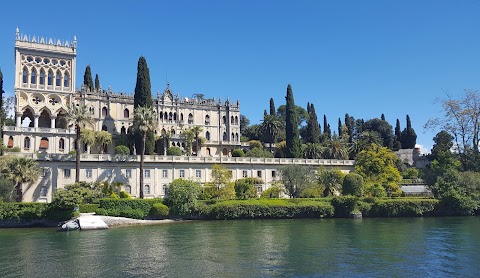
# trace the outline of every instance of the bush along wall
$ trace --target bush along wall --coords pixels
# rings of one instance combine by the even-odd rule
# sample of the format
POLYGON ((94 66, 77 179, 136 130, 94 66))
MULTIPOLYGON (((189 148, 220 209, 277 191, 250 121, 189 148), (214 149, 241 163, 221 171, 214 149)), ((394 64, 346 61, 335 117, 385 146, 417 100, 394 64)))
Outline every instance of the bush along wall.
POLYGON ((99 203, 99 208, 95 209, 96 214, 102 215, 113 216, 118 216, 139 219, 144 219, 150 214, 153 205, 158 203, 162 204, 162 199, 101 199, 99 203))
POLYGON ((42 226, 57 226, 58 222, 70 219, 78 215, 78 213, 71 210, 62 210, 50 204, 42 203, 18 203, 14 202, 4 203, 0 202, 0 227, 42 226))

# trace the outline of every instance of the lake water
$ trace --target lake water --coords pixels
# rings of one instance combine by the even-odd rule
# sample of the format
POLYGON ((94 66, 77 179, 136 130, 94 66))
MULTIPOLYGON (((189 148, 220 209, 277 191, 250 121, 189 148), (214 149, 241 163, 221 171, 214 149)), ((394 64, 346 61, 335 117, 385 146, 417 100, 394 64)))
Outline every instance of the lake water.
POLYGON ((176 223, 153 226, 119 227, 100 231, 88 231, 58 232, 52 229, 0 229, 0 277, 412 277, 480 277, 480 217, 459 217, 455 218, 404 218, 388 219, 260 220, 230 221, 200 221, 176 223))

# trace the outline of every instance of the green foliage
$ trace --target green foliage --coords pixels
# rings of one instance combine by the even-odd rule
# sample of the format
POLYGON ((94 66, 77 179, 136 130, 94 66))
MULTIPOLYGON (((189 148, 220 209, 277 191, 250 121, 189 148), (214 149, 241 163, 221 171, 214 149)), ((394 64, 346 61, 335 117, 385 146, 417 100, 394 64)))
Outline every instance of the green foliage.
POLYGON ((125 191, 120 191, 119 196, 121 199, 131 199, 131 196, 125 191))
POLYGON ((123 145, 120 145, 115 147, 115 154, 120 155, 130 155, 130 150, 127 146, 123 145))
POLYGON ((0 202, 10 202, 15 200, 14 190, 15 186, 14 182, 13 182, 10 180, 4 178, 0 178, 0 202))
POLYGON ((281 187, 276 185, 272 185, 271 187, 267 189, 262 192, 260 198, 280 198, 280 195, 282 191, 282 189, 281 187))
POLYGON ((323 196, 323 192, 325 188, 323 186, 316 184, 311 184, 311 185, 307 187, 301 192, 299 197, 302 198, 318 198, 322 196, 323 196))
POLYGON ((359 197, 363 196, 365 187, 363 178, 361 175, 354 173, 350 173, 345 176, 342 186, 342 191, 343 195, 351 195, 359 197))
POLYGON ((306 142, 309 143, 313 144, 320 143, 320 137, 321 133, 320 129, 316 112, 313 104, 309 104, 311 105, 307 105, 307 110, 309 115, 309 119, 307 122, 307 129, 306 142))
POLYGON ((368 216, 373 217, 397 217, 416 216, 433 215, 435 209, 440 201, 433 199, 407 198, 400 198, 398 199, 382 199, 378 200, 373 203, 369 212, 368 211, 368 216))
POLYGON ((250 178, 252 177, 248 178, 245 178, 236 180, 234 186, 235 192, 237 199, 246 199, 255 198, 257 197, 257 193, 255 188, 255 184, 256 185, 264 183, 260 179, 256 178, 250 178))
POLYGON ((302 146, 302 148, 303 158, 312 159, 321 159, 323 158, 323 154, 325 149, 322 144, 316 143, 306 143, 306 144, 302 146))
POLYGON ((93 81, 92 76, 90 65, 87 65, 84 75, 84 79, 83 83, 87 89, 88 89, 92 92, 94 89, 94 85, 93 81))
POLYGON ((304 166, 294 164, 292 165, 288 165, 280 167, 279 169, 281 180, 286 192, 289 196, 293 198, 297 198, 301 196, 302 191, 312 184, 314 180, 314 176, 310 167, 304 166))
POLYGON ((154 204, 153 204, 149 214, 150 217, 158 219, 163 219, 169 216, 169 208, 165 205, 161 203, 156 203, 154 204))
POLYGON ((244 157, 245 155, 244 151, 241 149, 236 149, 232 151, 232 157, 244 157))
POLYGON ((286 123, 285 127, 286 133, 286 157, 290 158, 294 158, 301 157, 301 144, 299 136, 299 132, 298 128, 299 122, 299 117, 296 112, 295 107, 293 93, 290 83, 287 87, 286 104, 286 123))
POLYGON ((393 132, 392 127, 387 121, 376 118, 368 121, 364 123, 364 130, 362 131, 373 131, 378 133, 382 139, 383 146, 392 149, 393 146, 394 136, 393 132))
POLYGON ((100 215, 119 216, 131 218, 142 219, 146 217, 150 212, 153 205, 157 203, 162 203, 162 199, 100 199, 99 202, 100 206, 95 212, 100 215))
POLYGON ((55 208, 49 204, 43 203, 4 203, 0 202, 0 220, 4 220, 27 221, 41 219, 46 219, 58 221, 63 221, 71 218, 76 215, 72 210, 60 210, 57 208, 55 208))
POLYGON ((79 207, 79 212, 82 213, 87 213, 94 212, 99 208, 99 204, 81 204, 77 207, 79 207))
POLYGON ((363 177, 367 185, 380 184, 385 188, 387 194, 397 193, 399 190, 398 184, 401 180, 400 172, 398 170, 396 166, 398 162, 398 158, 395 153, 385 147, 379 147, 373 144, 371 149, 362 151, 356 156, 355 171, 363 177))
POLYGON ((255 200, 233 201, 224 201, 211 205, 208 211, 208 217, 212 219, 234 219, 275 218, 312 218, 331 217, 333 214, 333 208, 329 203, 325 202, 309 201, 307 200, 302 202, 296 203, 289 202, 283 199, 253 199, 255 200))
POLYGON ((273 98, 270 98, 269 104, 270 112, 269 110, 269 115, 276 115, 276 111, 274 102, 273 98))
POLYGON ((258 148, 256 147, 251 149, 244 155, 247 157, 264 158, 273 158, 273 154, 267 150, 262 149, 264 148, 258 148))
POLYGON ((411 167, 409 168, 408 168, 403 172, 401 173, 402 177, 402 178, 407 179, 415 179, 419 177, 419 173, 418 169, 411 167))
POLYGON ((9 180, 15 183, 16 194, 16 201, 22 202, 23 197, 22 184, 27 183, 31 183, 37 180, 40 175, 40 167, 39 169, 38 164, 35 160, 28 158, 20 157, 4 156, 0 162, 0 170, 4 177, 9 180))
POLYGON ((167 155, 174 156, 181 156, 183 154, 182 149, 176 146, 172 146, 167 149, 167 155))
POLYGON ((19 153, 21 151, 20 147, 16 146, 17 147, 8 148, 4 148, 4 152, 17 153, 19 153))
POLYGON ((100 83, 98 74, 96 74, 95 77, 95 90, 98 90, 100 87, 100 83))
MULTIPOLYGON (((145 109, 151 108, 153 105, 153 101, 151 93, 151 87, 149 69, 145 58, 141 56, 138 61, 137 70, 137 76, 134 97, 134 108, 136 109, 139 107, 145 107, 145 109)), ((148 129, 144 131, 147 133, 146 141, 144 142, 145 146, 145 154, 150 154, 151 156, 154 152, 155 138, 152 130, 148 129)), ((136 150, 141 150, 142 143, 143 137, 143 133, 136 129, 135 138, 135 144, 136 150)))
POLYGON ((331 202, 335 210, 334 216, 337 217, 349 217, 351 213, 355 211, 357 207, 357 198, 354 196, 341 196, 337 197, 334 197, 331 202))
POLYGON ((342 186, 343 180, 345 176, 340 170, 334 170, 332 169, 328 170, 321 168, 320 168, 317 175, 317 179, 319 184, 324 187, 323 196, 324 197, 326 197, 330 195, 334 196, 339 194, 341 190, 342 186))
POLYGON ((406 128, 402 131, 400 139, 402 148, 407 149, 411 149, 415 148, 415 147, 417 136, 413 128, 412 129, 410 118, 408 114, 406 117, 406 124, 407 124, 406 128))
POLYGON ((441 215, 472 215, 480 209, 480 200, 471 196, 462 194, 455 190, 451 190, 442 195, 440 202, 439 211, 441 215))
POLYGON ((179 179, 175 179, 168 187, 168 194, 165 198, 164 202, 170 209, 172 214, 179 215, 191 215, 192 211, 196 209, 198 197, 202 191, 200 184, 196 182, 189 180, 179 179))
POLYGON ((437 159, 437 154, 440 152, 449 152, 450 150, 453 146, 453 141, 454 137, 450 135, 447 131, 443 130, 439 132, 438 132, 433 139, 435 143, 431 151, 431 155, 430 160, 434 160, 437 159))
POLYGON ((262 143, 260 141, 256 140, 250 140, 249 143, 250 148, 261 148, 262 150, 263 146, 262 143))
POLYGON ((100 198, 105 197, 105 193, 102 192, 101 187, 99 183, 92 183, 80 182, 74 184, 68 185, 63 189, 59 189, 54 192, 52 202, 52 206, 59 209, 64 210, 71 210, 76 207, 82 204, 91 204, 98 203, 100 198))
POLYGON ((381 198, 379 197, 385 197, 387 196, 385 188, 379 184, 371 184, 373 185, 368 185, 366 186, 365 195, 368 196, 381 198))

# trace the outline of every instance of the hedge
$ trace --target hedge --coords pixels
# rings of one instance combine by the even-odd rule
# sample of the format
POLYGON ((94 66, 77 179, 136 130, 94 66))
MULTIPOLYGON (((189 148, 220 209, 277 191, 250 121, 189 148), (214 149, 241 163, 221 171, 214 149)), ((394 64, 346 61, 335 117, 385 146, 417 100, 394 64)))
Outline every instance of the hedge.
POLYGON ((67 220, 77 215, 78 214, 70 210, 62 210, 55 208, 51 205, 46 203, 24 203, 10 202, 4 203, 0 202, 0 220, 31 221, 29 220, 46 219, 51 220, 62 221, 67 220))
POLYGON ((398 198, 400 199, 382 199, 378 200, 372 204, 371 209, 368 211, 367 216, 374 217, 394 217, 417 216, 429 216, 434 215, 435 208, 438 206, 440 200, 432 199, 398 198))
POLYGON ((207 218, 214 219, 234 219, 279 218, 310 218, 331 217, 334 211, 332 205, 326 202, 310 201, 305 201, 297 203, 279 199, 274 200, 270 199, 256 199, 243 201, 235 200, 219 202, 208 207, 200 207, 199 211, 199 215, 206 214, 207 218))
POLYGON ((157 203, 162 203, 162 199, 101 199, 99 203, 99 208, 95 209, 96 214, 102 215, 115 216, 119 216, 139 219, 143 219, 148 216, 151 210, 153 205, 157 203))
POLYGON ((96 209, 99 208, 99 204, 82 204, 80 205, 79 206, 79 212, 82 213, 88 213, 95 212, 96 209))

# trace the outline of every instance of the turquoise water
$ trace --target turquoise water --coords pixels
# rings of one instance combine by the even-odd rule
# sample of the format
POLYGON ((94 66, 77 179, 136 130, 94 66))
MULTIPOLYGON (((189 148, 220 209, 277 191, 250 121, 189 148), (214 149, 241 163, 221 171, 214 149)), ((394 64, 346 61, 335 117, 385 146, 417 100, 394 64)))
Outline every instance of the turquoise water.
POLYGON ((152 226, 122 227, 99 231, 89 231, 57 232, 52 229, 0 229, 0 277, 413 277, 480 277, 480 217, 459 217, 455 218, 406 218, 386 219, 262 220, 228 221, 202 221, 177 223, 152 226))

